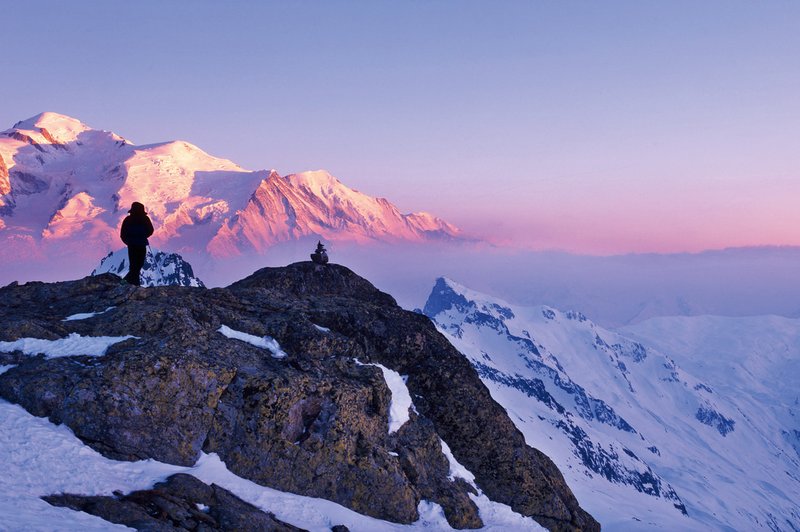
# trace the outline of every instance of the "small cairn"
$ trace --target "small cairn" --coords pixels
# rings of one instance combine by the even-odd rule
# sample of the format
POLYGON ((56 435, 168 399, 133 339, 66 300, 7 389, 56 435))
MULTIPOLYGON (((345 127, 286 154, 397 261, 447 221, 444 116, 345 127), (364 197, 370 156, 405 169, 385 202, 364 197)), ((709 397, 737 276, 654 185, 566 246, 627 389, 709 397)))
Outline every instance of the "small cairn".
POLYGON ((310 255, 312 260, 315 264, 324 265, 328 263, 329 259, 325 248, 321 241, 318 241, 317 247, 315 252, 310 255))

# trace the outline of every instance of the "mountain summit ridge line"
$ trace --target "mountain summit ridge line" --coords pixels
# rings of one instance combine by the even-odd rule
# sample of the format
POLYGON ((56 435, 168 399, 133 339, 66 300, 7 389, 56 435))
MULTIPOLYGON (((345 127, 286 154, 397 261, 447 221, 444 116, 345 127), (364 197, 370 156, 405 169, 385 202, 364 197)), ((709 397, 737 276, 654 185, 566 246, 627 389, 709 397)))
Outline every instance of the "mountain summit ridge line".
POLYGON ((470 239, 457 227, 426 212, 403 213, 387 199, 373 197, 350 188, 323 169, 280 176, 275 170, 250 171, 229 160, 214 157, 191 143, 179 140, 138 146, 113 132, 94 129, 71 117, 47 111, 18 123, 0 135, 0 242, 14 260, 32 260, 86 252, 88 246, 96 248, 98 257, 120 247, 117 236, 120 221, 132 200, 144 203, 158 228, 152 239, 156 246, 183 254, 220 258, 262 253, 276 244, 308 237, 365 244, 375 242, 432 242, 470 239))

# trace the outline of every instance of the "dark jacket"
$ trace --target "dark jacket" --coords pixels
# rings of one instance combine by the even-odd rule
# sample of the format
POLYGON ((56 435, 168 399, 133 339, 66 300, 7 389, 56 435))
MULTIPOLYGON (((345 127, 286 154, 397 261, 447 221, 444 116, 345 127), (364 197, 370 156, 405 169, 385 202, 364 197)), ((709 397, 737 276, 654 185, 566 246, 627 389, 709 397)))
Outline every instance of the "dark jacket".
POLYGON ((148 237, 152 235, 154 230, 151 220, 146 214, 140 213, 134 213, 127 216, 122 223, 120 235, 123 242, 129 246, 145 246, 149 244, 148 237))

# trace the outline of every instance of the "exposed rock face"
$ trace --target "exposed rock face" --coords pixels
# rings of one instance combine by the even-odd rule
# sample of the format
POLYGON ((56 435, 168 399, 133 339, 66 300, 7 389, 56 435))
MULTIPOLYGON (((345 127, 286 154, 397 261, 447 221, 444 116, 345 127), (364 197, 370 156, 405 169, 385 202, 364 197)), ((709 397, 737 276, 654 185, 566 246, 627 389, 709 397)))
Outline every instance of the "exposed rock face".
POLYGON ((56 149, 65 151, 69 151, 68 147, 55 138, 45 127, 40 127, 40 132, 47 142, 48 142, 56 149))
POLYGON ((416 521, 418 497, 399 460, 389 454, 395 447, 387 436, 388 419, 381 415, 387 411, 390 399, 388 388, 382 383, 382 374, 373 367, 359 366, 349 361, 333 360, 298 368, 279 362, 268 372, 240 371, 227 389, 209 431, 205 447, 210 452, 217 452, 230 469, 257 482, 283 490, 330 499, 372 516, 407 522, 416 521))
POLYGON ((11 189, 10 187, 9 174, 8 169, 1 154, 0 157, 0 195, 4 195, 9 193, 11 189))
POLYGON ((600 526, 581 509, 552 461, 527 445, 501 406, 494 402, 469 362, 436 331, 428 318, 400 309, 392 298, 342 266, 299 263, 283 268, 266 268, 225 289, 167 287, 140 289, 120 285, 116 276, 104 275, 58 284, 32 283, 0 289, 0 341, 29 337, 57 339, 74 332, 86 336, 137 336, 111 346, 104 357, 43 358, 0 353, 2 364, 20 363, 0 376, 0 395, 34 413, 68 425, 80 439, 107 456, 119 459, 153 458, 181 465, 193 464, 201 451, 217 453, 233 473, 270 487, 331 500, 365 514, 404 524, 418 519, 417 505, 422 498, 441 504, 452 527, 480 527, 482 523, 465 481, 448 479, 449 466, 438 439, 446 440, 456 458, 475 474, 477 485, 489 496, 555 530, 597 530, 600 526), (417 411, 394 434, 387 431, 391 393, 379 368, 354 361, 383 364, 405 376, 417 411), (269 350, 219 334, 222 326, 257 337, 273 337, 289 357, 275 358, 269 350), (110 307, 115 308, 86 320, 60 321, 77 312, 100 312, 110 307))
POLYGON ((49 188, 49 183, 33 174, 13 169, 10 173, 10 179, 13 183, 14 195, 19 195, 23 196, 36 194, 45 191, 49 188))
POLYGON ((419 412, 433 421, 437 431, 450 446, 456 458, 475 474, 477 483, 492 499, 504 502, 520 513, 532 516, 549 528, 590 528, 597 525, 578 505, 553 462, 540 452, 525 445, 524 439, 504 410, 494 401, 467 360, 437 332, 427 317, 403 310, 392 303, 391 298, 345 268, 300 268, 303 264, 289 266, 292 275, 286 275, 285 268, 265 268, 232 285, 230 290, 282 294, 288 293, 299 299, 293 304, 307 312, 315 322, 354 339, 368 354, 369 358, 408 376, 407 383, 419 412), (353 298, 365 304, 352 305, 353 298), (369 304, 375 300, 381 305, 369 304))
POLYGON ((30 136, 26 134, 22 133, 18 131, 12 131, 8 133, 7 132, 7 136, 21 142, 24 142, 34 147, 38 151, 44 153, 45 149, 35 140, 30 136))
POLYGON ((113 523, 125 525, 136 529, 157 532, 180 531, 184 530, 209 532, 227 530, 247 531, 284 532, 300 531, 301 529, 277 520, 274 515, 267 513, 243 501, 230 492, 214 484, 209 486, 190 475, 176 474, 148 490, 136 491, 126 495, 116 493, 112 496, 87 496, 68 494, 53 495, 42 497, 48 503, 95 515, 113 523))

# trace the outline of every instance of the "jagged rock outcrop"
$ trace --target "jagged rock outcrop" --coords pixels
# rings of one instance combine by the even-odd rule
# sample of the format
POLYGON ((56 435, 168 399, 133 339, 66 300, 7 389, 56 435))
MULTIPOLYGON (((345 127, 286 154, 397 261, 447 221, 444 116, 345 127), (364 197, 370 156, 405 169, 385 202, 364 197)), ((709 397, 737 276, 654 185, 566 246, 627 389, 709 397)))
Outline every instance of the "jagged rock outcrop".
MULTIPOLYGON (((143 267, 141 271, 142 286, 146 287, 171 285, 193 287, 205 287, 204 283, 196 276, 190 263, 177 253, 167 253, 148 246, 143 267)), ((91 273, 91 275, 97 275, 105 273, 113 273, 123 278, 129 271, 129 261, 127 248, 108 253, 91 273)))
POLYGON ((88 496, 69 494, 59 494, 42 497, 47 503, 95 515, 113 523, 125 525, 140 530, 155 532, 194 531, 210 532, 228 530, 260 532, 294 532, 303 530, 276 519, 274 515, 264 512, 216 484, 210 486, 188 474, 175 474, 148 490, 135 491, 126 495, 118 492, 111 496, 88 496))
POLYGON ((449 445, 456 459, 471 471, 483 493, 554 530, 597 530, 600 526, 581 509, 552 460, 528 446, 501 406, 494 402, 469 362, 438 333, 428 318, 399 308, 392 299, 346 268, 337 265, 317 266, 309 262, 261 270, 225 289, 166 287, 143 289, 120 285, 116 277, 106 274, 66 283, 13 285, 0 289, 0 340, 10 341, 25 337, 55 340, 75 333, 85 336, 135 336, 110 346, 103 357, 77 356, 54 358, 0 352, 0 364, 20 364, 0 376, 0 395, 37 415, 68 425, 80 439, 108 457, 129 460, 151 458, 182 465, 193 465, 201 451, 218 454, 232 472, 266 486, 331 500, 365 514, 402 523, 415 522, 421 498, 440 503, 451 526, 475 528, 482 524, 466 481, 448 479, 448 463, 439 443, 440 436, 449 445), (389 408, 392 396, 381 369, 370 364, 380 364, 405 376, 415 409, 399 429, 389 434, 389 408), (221 334, 225 328, 272 341, 289 356, 278 358, 272 350, 221 334), (75 312, 98 313, 89 319, 61 321, 75 312))

